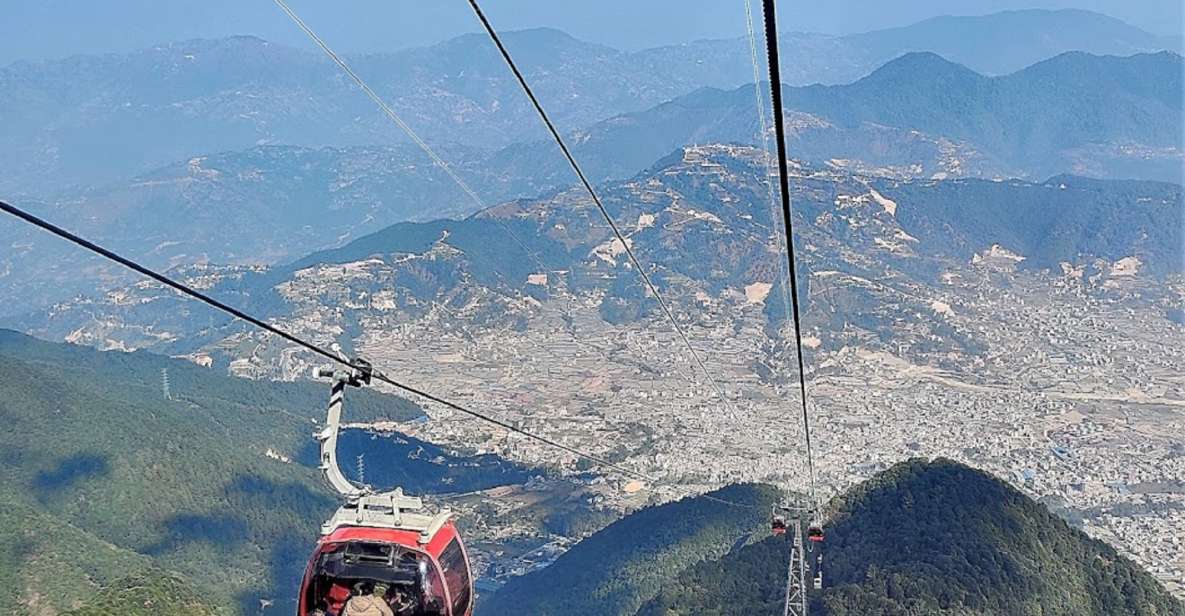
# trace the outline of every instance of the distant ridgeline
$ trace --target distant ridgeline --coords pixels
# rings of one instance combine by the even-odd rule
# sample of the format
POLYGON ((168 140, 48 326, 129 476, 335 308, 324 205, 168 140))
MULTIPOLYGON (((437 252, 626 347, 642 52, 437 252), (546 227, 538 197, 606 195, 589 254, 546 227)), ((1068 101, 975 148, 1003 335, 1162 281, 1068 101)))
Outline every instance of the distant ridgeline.
MULTIPOLYGON (((811 271, 835 270, 865 278, 902 277, 945 294, 937 273, 966 267, 982 252, 997 244, 1024 257, 1016 267, 1062 275, 1061 262, 1084 268, 1087 281, 1119 260, 1136 257, 1140 277, 1183 273, 1182 186, 1154 181, 1097 180, 1060 175, 1039 183, 977 179, 899 180, 867 176, 840 169, 804 167, 792 187, 798 238, 815 247, 800 263, 801 298, 809 308, 813 297, 811 271), (904 241, 907 249, 886 249, 904 241)), ((523 293, 543 302, 560 289, 596 299, 601 318, 618 325, 659 313, 636 276, 622 274, 607 229, 591 220, 589 207, 573 207, 568 192, 505 203, 462 220, 399 223, 331 250, 319 251, 260 273, 213 267, 175 270, 176 275, 212 282, 211 292, 260 315, 298 321, 337 299, 338 290, 300 272, 320 268, 359 298, 388 290, 392 306, 380 309, 366 302, 337 311, 348 338, 395 314, 415 320, 428 316, 436 302, 480 301, 484 309, 455 317, 474 329, 505 327, 521 330, 536 313, 522 305, 523 293), (332 273, 331 266, 363 262, 364 275, 344 279, 332 273), (569 271, 543 285, 529 283, 539 271, 569 271), (508 227, 523 244, 490 239, 506 237, 508 227)), ((762 239, 779 223, 762 204, 766 195, 760 149, 714 144, 680 150, 629 182, 614 182, 601 187, 606 206, 618 221, 638 225, 629 235, 642 262, 661 264, 651 275, 659 286, 682 289, 684 298, 701 291, 713 298, 756 281, 774 281, 776 264, 762 239)), ((219 368, 238 358, 234 346, 212 344, 243 332, 241 323, 151 284, 124 288, 117 297, 78 300, 14 320, 16 326, 48 339, 69 337, 101 346, 116 344, 174 354, 209 352, 219 368)), ((782 318, 780 288, 775 284, 764 304, 771 322, 782 318)), ((884 301, 855 297, 842 314, 866 314, 884 301)), ((929 307, 893 310, 904 318, 929 307)), ((933 319, 924 319, 917 328, 934 328, 933 319)), ((840 289, 840 296, 864 293, 856 289, 840 289)), ((260 367, 274 370, 278 362, 263 362, 260 367)))
MULTIPOLYGON (((1074 529, 1033 500, 994 477, 948 460, 909 460, 852 489, 832 505, 825 549, 826 590, 811 592, 812 613, 839 616, 946 614, 975 615, 1119 615, 1182 616, 1185 608, 1147 573, 1110 547, 1074 529)), ((788 553, 785 539, 769 537, 730 551, 722 536, 703 536, 698 518, 685 518, 687 509, 710 507, 694 500, 629 516, 568 551, 553 567, 526 576, 506 586, 482 605, 482 616, 517 613, 664 616, 781 614, 788 553), (681 528, 698 550, 667 550, 647 538, 681 528)))
MULTIPOLYGON (((0 193, 57 221, 85 220, 87 237, 160 269, 203 261, 218 264, 277 264, 401 222, 471 214, 480 208, 417 148, 398 140, 368 100, 343 87, 329 63, 316 65, 311 83, 288 83, 281 75, 309 62, 303 53, 244 38, 166 46, 121 58, 0 67, 0 87, 12 83, 0 123, 0 193), (142 72, 175 65, 189 87, 142 72), (260 114, 218 113, 223 96, 248 98, 223 103, 260 114), (79 96, 56 110, 46 103, 79 96), (347 124, 360 133, 337 134, 347 124), (204 111, 175 116, 191 106, 204 111), (265 118, 281 108, 283 117, 265 118)), ((1019 177, 1035 183, 1060 174, 1182 182, 1182 57, 1170 51, 1121 57, 1066 52, 1005 76, 987 76, 956 62, 960 54, 907 53, 897 50, 844 85, 784 87, 790 151, 795 160, 865 175, 921 180, 967 177, 989 179, 1019 177)), ((573 152, 594 183, 631 178, 679 147, 706 143, 757 144, 757 113, 748 55, 742 55, 745 80, 669 79, 675 63, 697 72, 720 61, 720 50, 682 46, 663 52, 661 63, 633 65, 623 57, 595 59, 607 50, 580 45, 556 56, 548 46, 577 43, 563 36, 538 37, 540 61, 579 58, 580 71, 559 65, 538 75, 544 81, 581 73, 582 79, 553 91, 559 110, 587 119, 559 125, 577 132, 573 152), (684 62, 694 52, 705 59, 684 62)), ((441 144, 439 153, 492 204, 572 187, 571 170, 556 152, 500 65, 472 67, 474 36, 448 52, 458 65, 412 72, 429 80, 422 98, 411 93, 403 108, 425 111, 416 125, 430 141, 463 142, 467 147, 441 144), (493 135, 520 133, 521 141, 478 148, 481 124, 493 135), (464 103, 478 83, 495 86, 478 99, 464 103), (456 97, 437 100, 445 83, 461 88, 456 97)), ((118 268, 86 261, 83 254, 28 227, 0 225, 0 243, 37 247, 0 254, 0 294, 24 299, 19 306, 47 306, 94 290, 98 270, 114 284, 131 279, 118 268)), ((405 93, 404 76, 384 84, 396 98, 405 93)), ((11 316, 17 306, 0 303, 0 316, 11 316)), ((401 59, 436 63, 434 54, 401 59)))

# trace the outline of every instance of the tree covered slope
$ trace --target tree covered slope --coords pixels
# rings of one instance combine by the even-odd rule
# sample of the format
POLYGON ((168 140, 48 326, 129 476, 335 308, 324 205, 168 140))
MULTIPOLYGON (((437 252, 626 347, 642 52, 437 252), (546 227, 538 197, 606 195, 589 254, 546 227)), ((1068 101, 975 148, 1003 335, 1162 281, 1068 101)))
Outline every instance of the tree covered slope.
MULTIPOLYGON (((313 468, 269 457, 268 451, 293 458, 308 440, 325 403, 326 389, 312 383, 276 383, 229 378, 217 371, 146 353, 100 352, 72 345, 44 343, 13 332, 0 331, 0 419, 7 428, 0 432, 0 523, 0 613, 54 614, 79 607, 100 587, 106 587, 131 574, 161 568, 178 573, 214 606, 257 609, 259 598, 275 599, 279 607, 292 598, 307 549, 316 537, 318 524, 336 504, 313 468), (168 370, 172 400, 163 397, 162 370, 168 370)), ((418 409, 403 400, 367 392, 351 392, 351 412, 359 416, 418 416, 418 409)))
MULTIPOLYGON (((826 589, 812 592, 811 600, 816 612, 830 616, 944 614, 977 615, 1047 615, 1051 614, 1181 616, 1185 611, 1150 575, 1106 545, 1067 525, 1044 507, 998 479, 947 459, 930 462, 916 459, 903 462, 850 491, 833 505, 824 550, 826 589)), ((666 586, 638 614, 672 616, 677 615, 780 614, 788 554, 784 539, 768 538, 720 559, 692 567, 666 586)))
POLYGON ((741 539, 765 526, 769 511, 778 498, 778 492, 769 486, 751 485, 733 485, 711 493, 712 498, 694 497, 642 510, 612 524, 581 542, 550 566, 511 581, 496 593, 479 601, 479 615, 484 616, 511 614, 597 616, 632 614, 664 584, 694 563, 722 556, 741 539))
POLYGON ((109 587, 105 588, 81 607, 67 612, 64 616, 223 616, 230 612, 211 605, 183 580, 160 572, 154 572, 122 579, 109 587))

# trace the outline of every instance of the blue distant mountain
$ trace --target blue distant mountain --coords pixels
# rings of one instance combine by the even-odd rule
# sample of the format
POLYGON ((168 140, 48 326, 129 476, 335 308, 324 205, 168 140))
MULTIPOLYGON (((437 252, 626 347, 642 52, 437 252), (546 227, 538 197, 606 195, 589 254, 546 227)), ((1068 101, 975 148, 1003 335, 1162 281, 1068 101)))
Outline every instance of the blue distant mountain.
MULTIPOLYGON (((1153 179, 1180 183, 1185 153, 1182 149, 1182 56, 1172 52, 1117 57, 1068 52, 1006 76, 989 77, 927 51, 903 55, 853 83, 835 86, 783 87, 791 156, 823 163, 840 159, 879 174, 911 173, 922 176, 1023 177, 1039 180, 1062 172, 1096 177, 1153 179)), ((628 177, 665 153, 686 144, 713 142, 757 143, 760 134, 752 85, 730 90, 704 88, 642 112, 625 114, 596 124, 577 134, 577 151, 594 177, 628 177)), ((540 173, 565 174, 563 166, 543 155, 544 143, 538 155, 522 145, 502 152, 499 157, 538 158, 540 173)))
POLYGON ((1008 11, 982 16, 946 16, 933 18, 908 26, 852 35, 845 38, 866 53, 871 61, 915 51, 929 51, 988 75, 1007 74, 1045 59, 1070 51, 1083 51, 1101 55, 1126 55, 1162 49, 1180 51, 1180 40, 1154 35, 1112 17, 1089 11, 1073 9, 1051 10, 1032 9, 1008 11))
MULTIPOLYGON (((1181 57, 1169 51, 1121 58, 1069 52, 1007 76, 987 77, 930 53, 910 53, 849 85, 785 87, 791 156, 800 160, 888 178, 1022 177, 1039 181, 1058 174, 1181 182, 1181 57)), ((413 145, 310 148, 271 146, 186 158, 134 178, 99 188, 68 192, 34 207, 55 219, 85 219, 88 234, 159 268, 198 262, 249 264, 284 262, 311 250, 338 245, 397 222, 469 215, 479 208, 413 145)), ((620 115, 573 134, 574 151, 597 181, 632 177, 679 147, 701 143, 757 143, 759 131, 751 84, 729 91, 702 89, 638 113, 620 115)), ((533 141, 496 150, 446 145, 440 151, 491 205, 507 198, 530 197, 573 184, 571 172, 549 141, 533 141)), ((0 278, 0 292, 24 298, 24 307, 63 299, 94 283, 77 275, 82 256, 30 229, 3 225, 0 240, 18 248, 0 257, 0 267, 16 274, 0 278)))
MULTIPOLYGON (((71 186, 88 186, 128 177, 195 155, 265 145, 335 146, 392 144, 406 139, 322 56, 248 36, 168 43, 131 53, 79 56, 53 61, 13 63, 0 70, 0 192, 46 196, 71 186)), ((1066 51, 1123 55, 1164 49, 1176 44, 1102 15, 1080 11, 1021 11, 978 17, 932 19, 912 26, 844 37, 809 34, 783 34, 784 75, 788 85, 849 83, 908 51, 931 51, 986 75, 1008 73, 1066 51)), ((639 112, 702 87, 732 88, 754 81, 746 39, 708 40, 629 53, 578 40, 557 30, 542 28, 506 33, 505 40, 562 129, 572 131, 623 113, 639 112)), ((467 35, 429 47, 349 58, 357 70, 428 140, 490 149, 546 136, 488 39, 467 35)))

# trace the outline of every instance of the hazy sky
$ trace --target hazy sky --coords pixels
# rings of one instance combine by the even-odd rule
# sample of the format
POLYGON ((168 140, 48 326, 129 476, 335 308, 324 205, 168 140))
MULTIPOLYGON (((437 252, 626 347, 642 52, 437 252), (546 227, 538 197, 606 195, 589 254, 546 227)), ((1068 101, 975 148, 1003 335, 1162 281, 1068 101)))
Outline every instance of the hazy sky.
MULTIPOLYGON (((307 44, 269 0, 0 0, 0 65, 19 59, 57 58, 71 54, 127 50, 175 40, 251 33, 270 40, 303 46, 307 44)), ((743 33, 743 0, 484 0, 483 7, 497 28, 512 29, 541 26, 555 26, 583 39, 629 49, 707 38, 735 36, 743 33)), ((780 0, 779 13, 782 29, 843 34, 899 26, 941 14, 980 14, 1016 8, 1081 8, 1106 13, 1158 34, 1179 34, 1182 29, 1182 0, 883 0, 780 0)), ((333 44, 344 51, 383 51, 433 43, 478 28, 465 0, 290 0, 295 9, 333 44)))

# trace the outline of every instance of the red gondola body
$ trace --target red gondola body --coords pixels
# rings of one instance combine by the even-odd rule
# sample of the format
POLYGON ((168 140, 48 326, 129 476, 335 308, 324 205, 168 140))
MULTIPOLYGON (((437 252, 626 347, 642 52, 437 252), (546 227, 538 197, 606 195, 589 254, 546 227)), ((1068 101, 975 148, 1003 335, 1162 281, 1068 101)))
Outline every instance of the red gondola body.
POLYGON ((301 589, 298 616, 339 616, 348 600, 360 585, 386 584, 389 589, 385 598, 397 616, 471 616, 474 594, 467 554, 454 524, 450 521, 439 527, 425 543, 422 530, 347 526, 335 530, 320 539, 306 569, 301 589), (396 599, 401 595, 411 602, 396 599))

